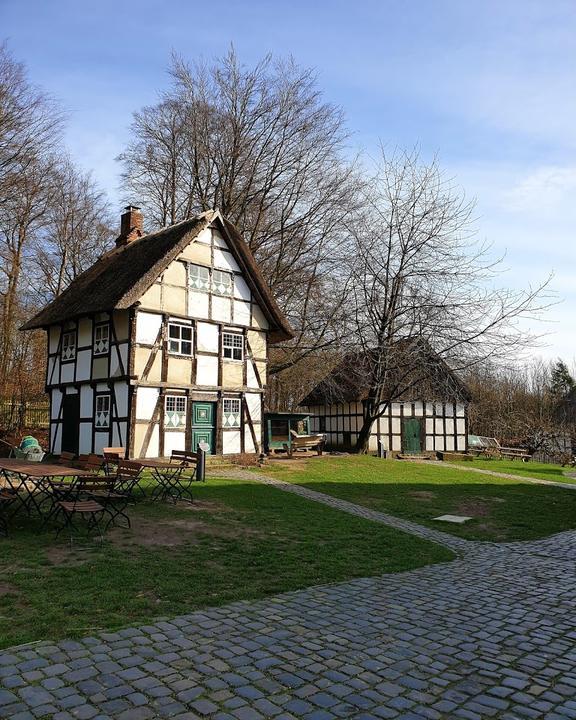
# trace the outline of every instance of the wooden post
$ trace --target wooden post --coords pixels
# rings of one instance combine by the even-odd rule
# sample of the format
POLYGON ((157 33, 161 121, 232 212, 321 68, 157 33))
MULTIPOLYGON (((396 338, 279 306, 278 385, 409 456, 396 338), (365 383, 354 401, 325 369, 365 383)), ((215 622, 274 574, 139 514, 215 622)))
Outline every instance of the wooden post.
POLYGON ((197 452, 197 481, 205 481, 205 462, 206 452, 200 447, 198 447, 197 452))

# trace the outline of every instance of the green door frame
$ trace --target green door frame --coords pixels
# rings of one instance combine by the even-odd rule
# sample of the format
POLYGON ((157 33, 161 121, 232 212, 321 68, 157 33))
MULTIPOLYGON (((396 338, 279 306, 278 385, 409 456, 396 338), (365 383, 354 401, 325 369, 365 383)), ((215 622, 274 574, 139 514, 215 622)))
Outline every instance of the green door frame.
POLYGON ((206 442, 210 447, 209 455, 214 453, 216 430, 216 402, 208 402, 192 401, 192 407, 191 420, 192 424, 191 441, 192 445, 191 450, 195 452, 200 442, 206 442))
POLYGON ((403 418, 402 437, 402 451, 406 453, 411 453, 418 454, 422 452, 422 420, 418 418, 403 418))

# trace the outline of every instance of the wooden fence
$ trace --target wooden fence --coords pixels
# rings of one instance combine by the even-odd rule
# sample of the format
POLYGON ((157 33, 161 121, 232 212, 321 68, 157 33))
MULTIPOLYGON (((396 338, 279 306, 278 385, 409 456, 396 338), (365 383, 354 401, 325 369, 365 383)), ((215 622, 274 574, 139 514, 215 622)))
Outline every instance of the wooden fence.
POLYGON ((0 399, 0 429, 5 430, 11 430, 25 428, 48 428, 49 424, 49 403, 45 401, 19 401, 0 399))

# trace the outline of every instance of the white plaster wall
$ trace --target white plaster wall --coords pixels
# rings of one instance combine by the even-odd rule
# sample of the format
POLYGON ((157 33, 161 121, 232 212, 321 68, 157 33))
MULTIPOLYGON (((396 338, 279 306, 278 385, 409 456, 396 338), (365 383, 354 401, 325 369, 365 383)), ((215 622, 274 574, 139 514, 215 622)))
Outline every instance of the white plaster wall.
POLYGON ((252 316, 253 326, 265 330, 269 328, 269 324, 264 315, 264 314, 259 306, 253 303, 252 310, 252 316))
POLYGON ((444 434, 443 433, 443 420, 441 419, 436 419, 435 422, 435 434, 440 435, 444 434))
POLYGON ((253 423, 260 423, 262 416, 262 397, 260 394, 252 393, 247 393, 245 397, 248 409, 253 423))
POLYGON ((414 416, 419 417, 423 416, 424 407, 423 409, 424 402, 418 401, 414 403, 414 416))
POLYGON ((119 422, 121 423, 114 422, 112 429, 112 446, 117 447, 125 447, 127 440, 127 426, 126 422, 119 422))
POLYGON ((188 313, 190 317, 196 318, 209 319, 209 297, 208 293, 188 289, 188 313))
POLYGON ((214 267, 220 269, 231 271, 240 271, 240 267, 235 260, 232 254, 220 248, 215 247, 214 252, 214 267))
POLYGON ((219 353, 219 329, 217 325, 208 323, 198 322, 197 325, 197 349, 202 352, 202 351, 219 353))
POLYGON ((455 447, 454 438, 453 436, 447 436, 446 439, 446 451, 454 451, 455 447))
POLYGON ((203 229, 196 238, 194 241, 203 244, 211 244, 212 240, 212 229, 208 228, 203 229))
POLYGON ((53 326, 49 328, 49 352, 53 353, 57 352, 60 338, 60 326, 53 326))
POLYGON ((258 388, 259 386, 258 380, 256 375, 252 361, 248 360, 246 362, 247 372, 247 376, 246 380, 248 388, 258 388))
POLYGON ((61 424, 51 424, 51 444, 50 442, 51 449, 52 454, 60 454, 61 450, 61 424))
POLYGON ((251 322, 251 308, 250 303, 242 302, 244 301, 234 300, 233 310, 234 316, 234 323, 241 325, 250 326, 251 322))
POLYGON ((142 344, 153 345, 158 335, 162 322, 162 316, 156 313, 138 312, 136 316, 136 342, 142 344))
POLYGON ((83 350, 77 352, 77 357, 76 380, 82 381, 91 379, 91 368, 92 350, 83 350))
POLYGON ((464 417, 465 415, 465 406, 462 404, 457 404, 456 407, 456 415, 459 417, 464 417))
POLYGON ((185 450, 185 433, 181 431, 170 431, 166 430, 164 434, 164 456, 169 457, 173 450, 185 450))
POLYGON ((62 391, 58 389, 53 389, 51 392, 51 419, 57 419, 60 412, 61 403, 62 399, 62 391))
POLYGON ((93 416, 93 392, 92 388, 88 385, 82 385, 80 388, 80 416, 85 418, 93 416))
POLYGON ((109 446, 109 438, 108 431, 104 432, 96 432, 94 436, 94 452, 97 454, 102 454, 103 448, 109 446))
POLYGON ((231 322, 231 300, 230 298, 213 295, 212 298, 212 319, 221 322, 231 322))
POLYGON ((457 419, 456 422, 456 431, 458 435, 465 435, 465 420, 463 419, 457 419))
POLYGON ((251 299, 251 292, 249 287, 247 283, 242 276, 235 276, 234 287, 234 297, 249 302, 251 299))
POLYGON ((61 381, 62 383, 74 381, 74 363, 72 362, 70 363, 63 363, 61 366, 61 381))
POLYGON ((115 383, 114 386, 115 399, 117 408, 117 415, 120 417, 124 417, 128 415, 128 406, 129 388, 128 383, 115 383))
POLYGON ((159 388, 154 388, 138 387, 136 390, 136 418, 140 420, 151 420, 152 418, 159 394, 159 388))
POLYGON ((207 356, 197 355, 197 365, 196 384, 206 386, 218 386, 218 358, 213 356, 207 356))
POLYGON ((241 452, 241 435, 240 430, 234 431, 227 430, 222 433, 223 439, 223 454, 233 454, 241 452))
POLYGON ((221 234, 216 228, 212 228, 210 232, 211 238, 213 242, 215 247, 226 249, 228 246, 221 234))
POLYGON ((82 454, 88 454, 92 452, 92 423, 84 422, 86 423, 80 423, 79 444, 79 452, 82 454))
POLYGON ((92 345, 92 321, 88 318, 81 318, 78 323, 78 328, 77 343, 79 347, 88 345, 92 345))

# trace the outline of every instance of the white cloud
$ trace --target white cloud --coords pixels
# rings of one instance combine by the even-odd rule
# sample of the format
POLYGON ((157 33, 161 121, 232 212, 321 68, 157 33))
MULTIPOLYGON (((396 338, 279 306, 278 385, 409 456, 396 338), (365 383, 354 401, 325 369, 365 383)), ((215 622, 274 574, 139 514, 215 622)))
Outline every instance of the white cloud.
POLYGON ((536 169, 513 187, 504 197, 508 204, 508 209, 512 211, 535 213, 561 212, 563 216, 575 206, 574 199, 576 195, 576 167, 566 167, 550 166, 536 169))

